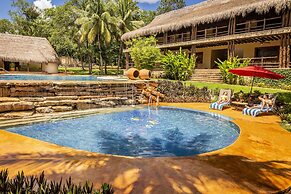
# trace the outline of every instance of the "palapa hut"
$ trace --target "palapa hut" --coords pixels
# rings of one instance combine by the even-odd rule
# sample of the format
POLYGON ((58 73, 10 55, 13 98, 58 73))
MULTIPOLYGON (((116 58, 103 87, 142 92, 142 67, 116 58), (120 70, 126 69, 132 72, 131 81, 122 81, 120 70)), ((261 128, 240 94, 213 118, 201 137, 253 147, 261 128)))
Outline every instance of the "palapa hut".
POLYGON ((35 37, 16 35, 8 34, 4 34, 0 33, 0 70, 13 71, 41 71, 49 73, 58 73, 58 64, 59 62, 58 57, 55 51, 46 38, 35 37))
MULTIPOLYGON (((197 4, 193 5, 157 16, 149 25, 133 31, 126 33, 122 36, 122 40, 126 41, 135 37, 154 35, 156 36, 158 47, 164 51, 169 50, 177 50, 181 47, 184 50, 197 57, 197 63, 196 68, 201 69, 207 69, 218 68, 215 62, 218 58, 224 61, 228 57, 237 56, 243 58, 252 58, 251 64, 261 65, 268 68, 290 68, 290 44, 291 22, 290 7, 291 9, 291 0, 210 0, 197 4)), ((125 49, 127 67, 130 63, 129 54, 130 49, 125 49)))

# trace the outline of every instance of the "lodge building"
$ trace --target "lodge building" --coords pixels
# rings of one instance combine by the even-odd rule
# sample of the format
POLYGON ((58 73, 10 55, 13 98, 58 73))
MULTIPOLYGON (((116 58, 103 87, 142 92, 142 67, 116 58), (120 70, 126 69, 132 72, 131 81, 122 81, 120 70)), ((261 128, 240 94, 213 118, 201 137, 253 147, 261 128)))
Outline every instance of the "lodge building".
MULTIPOLYGON (((178 50, 181 48, 192 55, 196 55, 197 59, 196 69, 214 69, 218 67, 215 62, 218 58, 223 61, 230 57, 236 56, 242 58, 251 58, 251 64, 261 65, 266 68, 290 68, 290 48, 291 16, 290 12, 291 4, 291 0, 208 0, 201 3, 186 7, 157 16, 150 24, 139 29, 126 33, 121 37, 124 42, 136 37, 149 36, 154 35, 157 40, 158 47, 164 52, 168 50, 178 50)), ((126 67, 130 67, 130 60, 129 49, 124 50, 126 58, 126 67)))

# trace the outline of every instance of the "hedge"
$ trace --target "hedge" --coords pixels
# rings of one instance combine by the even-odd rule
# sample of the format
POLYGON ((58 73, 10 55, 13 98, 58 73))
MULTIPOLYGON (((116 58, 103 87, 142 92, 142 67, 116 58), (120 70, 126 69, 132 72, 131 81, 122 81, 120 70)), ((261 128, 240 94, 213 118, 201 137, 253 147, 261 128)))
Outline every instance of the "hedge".
POLYGON ((269 79, 261 78, 255 78, 254 83, 256 85, 260 87, 267 87, 278 88, 282 89, 291 90, 291 69, 275 69, 271 71, 285 76, 285 78, 280 80, 269 79))

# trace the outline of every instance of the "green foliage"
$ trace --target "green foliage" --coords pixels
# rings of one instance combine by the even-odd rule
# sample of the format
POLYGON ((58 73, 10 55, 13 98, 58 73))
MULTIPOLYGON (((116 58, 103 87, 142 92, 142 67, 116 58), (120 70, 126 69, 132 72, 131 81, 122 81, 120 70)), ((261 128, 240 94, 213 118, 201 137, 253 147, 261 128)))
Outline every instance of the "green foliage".
POLYGON ((0 173, 0 193, 30 194, 70 194, 68 193, 75 194, 113 194, 114 192, 113 188, 109 184, 105 183, 101 185, 101 189, 97 190, 93 190, 93 184, 86 181, 86 183, 82 185, 81 184, 77 185, 72 182, 70 177, 64 184, 62 180, 58 181, 48 181, 45 176, 43 171, 40 176, 25 176, 23 172, 19 172, 15 178, 9 178, 8 170, 2 170, 0 173))
POLYGON ((243 84, 243 78, 229 72, 229 70, 235 68, 248 66, 250 59, 245 60, 241 60, 241 59, 237 57, 232 57, 234 58, 229 58, 228 60, 222 61, 219 59, 215 62, 218 66, 220 70, 223 80, 224 83, 233 84, 243 84))
POLYGON ((155 17, 156 16, 156 12, 151 10, 142 10, 140 14, 140 18, 144 23, 146 25, 150 23, 155 17))
POLYGON ((186 0, 161 0, 159 5, 157 9, 157 11, 158 15, 174 10, 176 10, 182 8, 186 6, 185 1, 186 0))
POLYGON ((183 52, 181 48, 178 53, 173 53, 175 52, 170 51, 162 58, 162 62, 163 66, 166 76, 168 79, 179 80, 183 81, 188 80, 191 76, 195 67, 196 59, 196 58, 192 56, 188 57, 188 53, 184 52, 183 52))
POLYGON ((155 37, 152 36, 147 38, 146 37, 134 39, 130 42, 127 43, 131 51, 130 54, 136 68, 141 69, 149 69, 149 70, 153 69, 154 65, 160 61, 162 55, 161 54, 160 49, 156 47, 156 41, 155 37))
POLYGON ((13 25, 9 20, 5 19, 0 19, 0 33, 13 33, 14 29, 13 30, 13 25))
POLYGON ((283 79, 277 80, 271 79, 259 78, 255 78, 254 83, 256 85, 262 87, 267 87, 278 88, 282 89, 291 90, 291 69, 275 69, 271 71, 285 76, 285 78, 283 79))
POLYGON ((176 81, 174 81, 163 80, 158 82, 158 86, 157 90, 165 95, 164 99, 162 100, 165 102, 211 102, 211 92, 207 87, 199 88, 198 88, 193 85, 187 85, 180 81, 174 82, 176 81))

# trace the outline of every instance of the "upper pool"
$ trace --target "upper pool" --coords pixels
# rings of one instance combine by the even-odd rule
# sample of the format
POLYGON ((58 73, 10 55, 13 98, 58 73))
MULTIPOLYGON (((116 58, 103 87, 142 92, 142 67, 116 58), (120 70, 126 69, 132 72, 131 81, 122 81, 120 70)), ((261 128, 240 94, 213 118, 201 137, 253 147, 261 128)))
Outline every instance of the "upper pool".
POLYGON ((126 111, 92 115, 86 117, 42 123, 13 127, 6 130, 44 141, 78 149, 102 153, 129 156, 151 157, 170 156, 188 156, 207 152, 223 148, 233 143, 239 137, 239 128, 232 122, 230 118, 215 114, 186 109, 182 109, 167 107, 161 107, 157 109, 151 109, 145 108, 126 111))
POLYGON ((105 77, 99 76, 101 77, 90 75, 73 75, 69 76, 59 75, 46 75, 28 74, 0 74, 0 80, 38 80, 47 81, 45 80, 52 81, 123 81, 128 79, 110 76, 103 76, 105 77))

